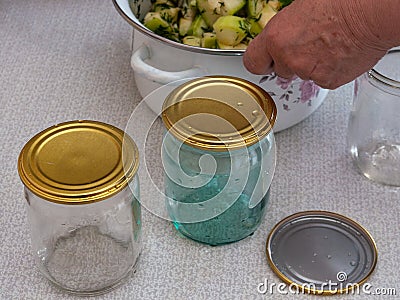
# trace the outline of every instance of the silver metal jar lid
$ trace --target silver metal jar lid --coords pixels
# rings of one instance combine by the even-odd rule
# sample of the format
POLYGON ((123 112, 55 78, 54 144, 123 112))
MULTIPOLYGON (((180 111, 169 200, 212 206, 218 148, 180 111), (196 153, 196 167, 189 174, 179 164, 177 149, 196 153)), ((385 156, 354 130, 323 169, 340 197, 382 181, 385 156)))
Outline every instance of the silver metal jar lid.
POLYGON ((346 293, 350 292, 364 283, 372 273, 377 263, 377 248, 372 236, 361 225, 346 217, 335 213, 323 211, 307 211, 294 214, 282 220, 273 228, 268 237, 266 248, 268 261, 274 272, 286 283, 294 286, 300 291, 307 293, 324 295, 346 293))

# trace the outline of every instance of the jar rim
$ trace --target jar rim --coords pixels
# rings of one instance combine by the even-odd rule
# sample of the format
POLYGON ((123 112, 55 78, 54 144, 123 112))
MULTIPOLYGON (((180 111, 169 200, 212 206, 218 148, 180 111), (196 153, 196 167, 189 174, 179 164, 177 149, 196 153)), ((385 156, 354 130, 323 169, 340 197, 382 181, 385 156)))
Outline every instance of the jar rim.
MULTIPOLYGON (((393 79, 385 75, 380 71, 377 70, 377 64, 376 66, 369 71, 368 70, 368 75, 369 77, 374 79, 388 87, 396 89, 400 89, 400 81, 398 80, 393 79)), ((400 54, 400 48, 395 48, 397 49, 392 49, 388 51, 386 55, 395 54, 400 54)))

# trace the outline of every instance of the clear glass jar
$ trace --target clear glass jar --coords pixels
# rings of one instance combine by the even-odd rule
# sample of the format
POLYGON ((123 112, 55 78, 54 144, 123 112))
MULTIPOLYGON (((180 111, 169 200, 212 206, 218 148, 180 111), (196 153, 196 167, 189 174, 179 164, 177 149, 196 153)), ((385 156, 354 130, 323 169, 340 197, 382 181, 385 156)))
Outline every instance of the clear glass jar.
POLYGON ((33 252, 37 266, 43 275, 57 286, 68 292, 81 295, 94 295, 106 292, 122 283, 135 268, 141 249, 141 209, 139 201, 139 181, 136 174, 138 166, 138 151, 133 141, 120 130, 110 125, 92 121, 74 121, 57 125, 43 131, 32 138, 23 148, 19 158, 18 169, 24 188, 31 234, 33 252))
POLYGON ((269 190, 275 167, 276 156, 274 136, 272 130, 276 115, 276 107, 269 95, 259 87, 241 79, 223 76, 210 76, 189 81, 176 89, 166 98, 163 110, 163 120, 167 130, 164 137, 162 149, 162 157, 165 173, 166 205, 171 219, 176 229, 189 238, 206 244, 217 245, 238 241, 252 234, 258 228, 264 217, 269 196, 269 190))
POLYGON ((383 57, 373 69, 357 78, 354 85, 354 95, 353 104, 349 120, 348 129, 347 142, 353 161, 359 172, 368 178, 377 182, 384 184, 396 186, 400 186, 400 49, 392 49, 383 57))

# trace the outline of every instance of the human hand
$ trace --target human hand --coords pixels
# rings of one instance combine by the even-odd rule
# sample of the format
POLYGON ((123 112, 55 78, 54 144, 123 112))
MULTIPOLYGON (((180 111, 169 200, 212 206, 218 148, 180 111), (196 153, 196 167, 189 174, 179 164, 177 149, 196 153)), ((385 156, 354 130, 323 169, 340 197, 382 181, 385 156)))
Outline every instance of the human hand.
POLYGON ((361 0, 336 0, 330 1, 296 0, 273 17, 264 29, 249 45, 244 55, 243 60, 245 67, 251 72, 257 74, 267 74, 273 72, 284 78, 290 78, 296 75, 304 80, 312 80, 321 87, 333 89, 351 81, 374 66, 387 51, 394 46, 393 41, 385 40, 380 22, 387 22, 387 20, 378 20, 376 12, 381 1, 361 0))

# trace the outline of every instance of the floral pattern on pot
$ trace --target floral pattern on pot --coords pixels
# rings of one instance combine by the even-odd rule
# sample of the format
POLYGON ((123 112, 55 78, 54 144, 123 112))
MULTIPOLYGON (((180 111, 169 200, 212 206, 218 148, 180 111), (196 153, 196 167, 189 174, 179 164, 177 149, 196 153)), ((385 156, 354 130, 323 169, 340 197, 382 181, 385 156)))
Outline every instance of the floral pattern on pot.
POLYGON ((263 76, 260 80, 259 83, 271 95, 274 99, 277 105, 282 105, 283 109, 287 111, 291 109, 294 104, 305 104, 312 107, 312 100, 317 97, 321 88, 312 81, 307 80, 307 81, 302 80, 298 77, 294 77, 290 79, 281 78, 275 74, 272 74, 263 76))

